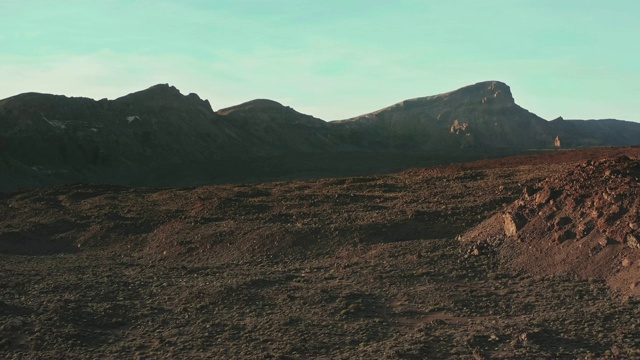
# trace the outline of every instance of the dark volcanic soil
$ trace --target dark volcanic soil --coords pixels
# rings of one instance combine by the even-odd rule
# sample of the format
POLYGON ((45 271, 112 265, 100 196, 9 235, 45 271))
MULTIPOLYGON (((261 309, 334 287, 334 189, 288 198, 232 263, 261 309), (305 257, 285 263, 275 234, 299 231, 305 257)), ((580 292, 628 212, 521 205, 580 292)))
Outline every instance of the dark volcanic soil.
POLYGON ((248 185, 226 185, 184 189, 151 190, 104 186, 69 186, 0 194, 0 357, 5 358, 294 358, 640 358, 640 304, 638 298, 610 290, 606 276, 586 276, 558 268, 556 272, 534 273, 513 266, 516 256, 506 257, 500 248, 455 240, 495 214, 506 212, 521 198, 524 187, 540 188, 549 179, 565 177, 583 163, 620 157, 640 158, 640 148, 566 151, 407 171, 394 175, 248 185))

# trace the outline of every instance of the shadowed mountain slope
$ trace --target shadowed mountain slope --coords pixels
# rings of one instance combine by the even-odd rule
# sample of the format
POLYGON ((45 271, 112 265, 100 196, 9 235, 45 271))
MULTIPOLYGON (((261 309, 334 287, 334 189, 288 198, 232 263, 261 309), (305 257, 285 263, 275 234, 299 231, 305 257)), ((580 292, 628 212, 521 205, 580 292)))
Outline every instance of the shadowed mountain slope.
POLYGON ((640 143, 640 124, 615 120, 584 121, 545 120, 516 105, 508 85, 494 80, 472 85, 444 94, 408 100, 366 115, 342 121, 328 122, 298 112, 275 101, 260 99, 216 111, 196 94, 183 95, 174 87, 162 84, 113 100, 98 100, 33 93, 22 94, 0 101, 0 191, 35 186, 83 182, 144 186, 190 186, 217 182, 260 181, 286 178, 355 175, 399 170, 403 168, 497 156, 533 149, 552 149, 557 135, 565 147, 632 145, 640 143))
POLYGON ((623 146, 638 145, 640 134, 639 124, 635 122, 611 119, 593 120, 566 120, 559 118, 548 123, 550 128, 563 139, 562 142, 564 147, 599 146, 623 146))
POLYGON ((330 124, 320 119, 300 113, 291 108, 274 101, 262 99, 257 99, 235 106, 219 110, 217 114, 221 117, 223 123, 230 128, 234 129, 234 133, 249 146, 253 147, 252 151, 256 151, 263 155, 273 154, 274 149, 278 149, 278 152, 286 151, 301 152, 314 152, 337 151, 347 149, 348 145, 344 143, 334 135, 330 124))
POLYGON ((364 115, 339 122, 352 131, 368 134, 368 140, 374 139, 388 148, 397 149, 417 148, 423 149, 472 148, 544 148, 553 147, 556 134, 545 120, 518 106, 514 100, 509 87, 504 83, 494 81, 475 84, 444 94, 402 101, 392 106, 364 115))

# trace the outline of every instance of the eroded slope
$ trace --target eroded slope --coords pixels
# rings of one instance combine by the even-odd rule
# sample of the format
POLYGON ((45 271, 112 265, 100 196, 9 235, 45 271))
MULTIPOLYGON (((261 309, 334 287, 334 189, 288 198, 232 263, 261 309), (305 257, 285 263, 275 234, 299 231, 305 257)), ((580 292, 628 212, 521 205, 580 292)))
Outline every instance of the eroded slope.
POLYGON ((466 234, 463 240, 476 242, 480 248, 487 243, 497 246, 504 260, 513 267, 536 274, 576 274, 586 278, 592 277, 607 279, 611 286, 624 292, 636 295, 640 294, 640 243, 639 221, 640 207, 640 160, 623 155, 618 157, 584 162, 569 167, 564 171, 534 185, 524 187, 521 197, 505 209, 466 234))

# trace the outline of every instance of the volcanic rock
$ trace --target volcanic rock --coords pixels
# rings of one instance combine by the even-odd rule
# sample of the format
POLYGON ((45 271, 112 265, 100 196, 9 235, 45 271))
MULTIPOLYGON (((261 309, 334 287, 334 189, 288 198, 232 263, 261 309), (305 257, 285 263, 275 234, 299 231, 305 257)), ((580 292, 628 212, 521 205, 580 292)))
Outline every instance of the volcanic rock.
POLYGON ((524 218, 520 214, 515 214, 505 213, 504 216, 504 229, 506 236, 511 237, 516 237, 519 230, 521 229, 525 222, 524 218))
POLYGON ((555 233, 554 236, 554 242, 557 243, 561 243, 567 240, 572 239, 576 237, 575 233, 569 230, 563 230, 565 231, 560 231, 555 233))
POLYGON ((628 291, 628 279, 640 277, 640 268, 626 266, 619 268, 621 258, 631 261, 640 257, 640 235, 632 231, 639 221, 638 202, 640 195, 640 184, 637 180, 640 176, 640 160, 621 157, 580 164, 568 169, 564 175, 550 178, 524 190, 520 198, 509 205, 503 214, 495 215, 461 237, 462 241, 478 243, 487 237, 504 236, 511 237, 517 235, 519 242, 503 242, 499 250, 503 258, 515 268, 537 274, 564 274, 569 273, 606 279, 611 286, 622 291, 628 291), (533 200, 532 188, 540 189, 533 200), (515 214, 522 217, 519 223, 515 214), (598 174, 610 174, 605 177, 598 174))
POLYGON ((640 243, 637 236, 634 234, 628 234, 626 239, 626 243, 628 247, 635 249, 640 249, 640 243))
POLYGON ((548 187, 546 186, 536 195, 535 200, 535 204, 537 205, 541 205, 546 203, 551 199, 552 195, 552 190, 548 187))

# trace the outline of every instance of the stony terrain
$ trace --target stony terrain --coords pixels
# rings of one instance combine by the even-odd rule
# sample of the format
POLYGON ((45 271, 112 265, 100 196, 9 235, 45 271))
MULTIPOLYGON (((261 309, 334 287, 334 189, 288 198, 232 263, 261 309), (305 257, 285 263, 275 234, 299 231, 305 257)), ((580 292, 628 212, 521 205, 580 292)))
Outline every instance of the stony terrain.
POLYGON ((640 358, 640 300, 629 284, 639 249, 632 248, 638 196, 637 162, 639 147, 561 151, 437 167, 413 169, 390 175, 169 189, 132 188, 101 185, 60 186, 0 194, 0 340, 0 358, 255 358, 272 359, 325 358, 471 358, 640 358), (556 252, 568 258, 570 266, 533 266, 524 260, 526 254, 543 259, 556 252), (579 271, 582 255, 597 245, 589 263, 594 271, 579 271))
POLYGON ((640 200, 640 161, 623 155, 616 158, 584 161, 566 172, 550 177, 539 183, 525 187, 522 196, 510 206, 465 235, 465 239, 477 243, 479 248, 487 245, 497 247, 515 268, 538 274, 570 273, 585 277, 605 278, 615 290, 635 296, 640 295, 640 200))

